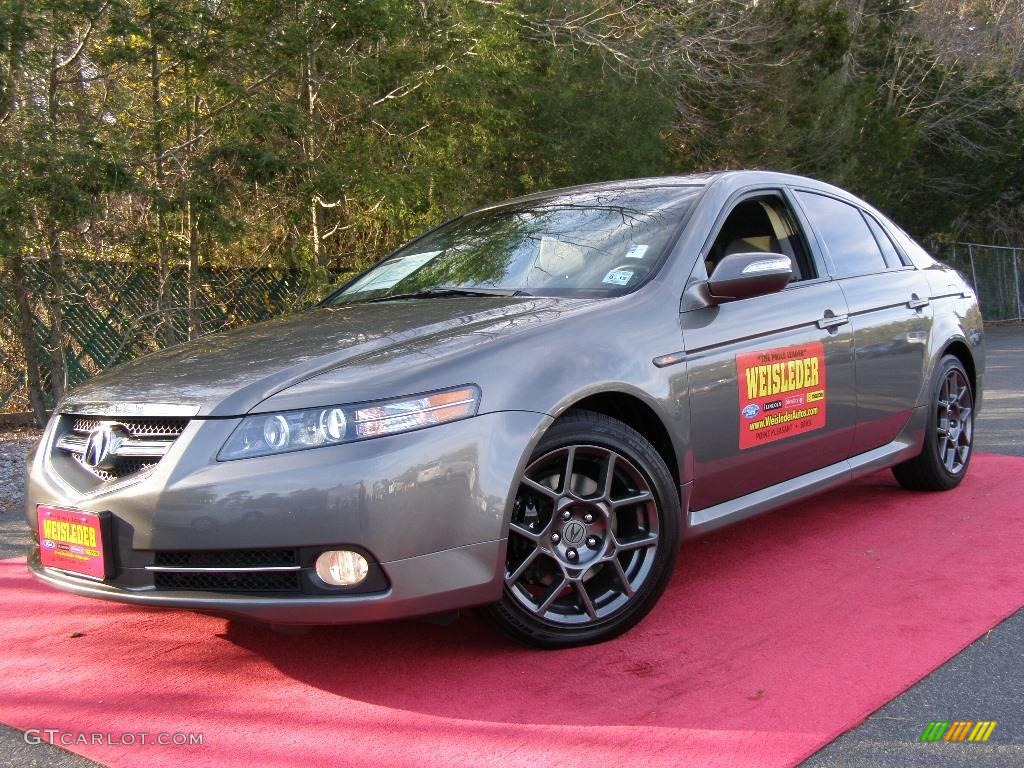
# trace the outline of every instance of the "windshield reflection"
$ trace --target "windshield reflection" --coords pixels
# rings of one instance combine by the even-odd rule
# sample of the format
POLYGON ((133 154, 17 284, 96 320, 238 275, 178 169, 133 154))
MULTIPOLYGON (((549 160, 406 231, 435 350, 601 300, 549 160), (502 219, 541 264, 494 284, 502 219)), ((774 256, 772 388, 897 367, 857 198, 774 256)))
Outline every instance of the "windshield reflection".
POLYGON ((568 193, 498 206, 462 216, 406 246, 372 268, 326 302, 330 305, 360 302, 479 294, 525 296, 605 297, 619 295, 635 289, 656 272, 684 214, 700 190, 694 186, 663 186, 568 193))

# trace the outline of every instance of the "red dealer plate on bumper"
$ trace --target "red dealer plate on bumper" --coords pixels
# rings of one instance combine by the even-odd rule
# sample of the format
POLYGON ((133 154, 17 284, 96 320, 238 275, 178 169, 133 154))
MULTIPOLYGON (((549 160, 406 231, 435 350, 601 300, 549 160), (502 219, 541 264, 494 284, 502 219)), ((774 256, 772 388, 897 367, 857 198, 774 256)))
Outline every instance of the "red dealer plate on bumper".
POLYGON ((109 556, 105 549, 104 532, 109 513, 90 513, 77 510, 37 505, 37 519, 40 548, 40 559, 43 566, 55 568, 102 580, 109 576, 109 556))

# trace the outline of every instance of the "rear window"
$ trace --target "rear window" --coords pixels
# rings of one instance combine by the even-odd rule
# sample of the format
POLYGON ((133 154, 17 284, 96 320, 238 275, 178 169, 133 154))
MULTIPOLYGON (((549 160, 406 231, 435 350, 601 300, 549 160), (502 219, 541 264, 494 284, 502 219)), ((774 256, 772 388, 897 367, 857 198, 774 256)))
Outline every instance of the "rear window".
POLYGON ((923 269, 934 263, 934 258, 911 237, 902 229, 890 220, 882 217, 888 231, 891 232, 895 240, 900 245, 912 264, 917 267, 923 269))
POLYGON ((895 246, 889 236, 877 221, 870 214, 865 214, 865 218, 877 242, 883 253, 887 265, 891 268, 897 268, 904 266, 904 262, 895 246))

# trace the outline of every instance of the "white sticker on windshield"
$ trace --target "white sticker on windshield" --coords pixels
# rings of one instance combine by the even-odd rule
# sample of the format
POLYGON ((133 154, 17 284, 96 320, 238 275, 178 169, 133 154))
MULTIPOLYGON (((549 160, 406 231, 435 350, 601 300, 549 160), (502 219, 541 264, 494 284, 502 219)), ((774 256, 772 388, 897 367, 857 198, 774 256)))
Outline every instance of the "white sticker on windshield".
POLYGON ((612 269, 603 278, 602 283, 624 286, 628 284, 632 278, 634 273, 630 270, 622 269, 612 269))
POLYGON ((632 244, 626 254, 626 258, 631 258, 642 259, 648 249, 648 245, 644 244, 632 244))
POLYGON ((431 251, 399 257, 384 263, 356 282, 345 291, 346 294, 391 288, 401 280, 417 270, 443 251, 431 251))

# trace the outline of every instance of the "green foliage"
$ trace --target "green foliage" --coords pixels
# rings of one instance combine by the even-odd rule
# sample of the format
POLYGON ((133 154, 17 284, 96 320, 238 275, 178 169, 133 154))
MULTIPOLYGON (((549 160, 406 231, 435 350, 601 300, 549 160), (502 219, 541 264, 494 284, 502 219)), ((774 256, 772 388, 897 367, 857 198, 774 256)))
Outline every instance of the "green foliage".
POLYGON ((288 270, 305 293, 324 289, 335 275, 365 267, 414 234, 472 206, 548 188, 601 180, 737 167, 770 168, 815 176, 848 188, 886 211, 916 236, 1021 244, 1024 237, 1024 16, 1007 0, 718 0, 682 3, 659 0, 167 0, 0 0, 0 268, 11 291, 0 331, 0 360, 23 360, 35 410, 76 376, 65 320, 74 321, 72 259, 151 270, 156 294, 146 317, 157 345, 203 332, 204 274, 288 270))
POLYGON ((195 257, 206 263, 348 268, 362 267, 414 233, 471 206, 541 189, 589 181, 726 167, 768 167, 815 175, 853 189, 892 214, 918 235, 949 234, 991 239, 997 217, 1007 238, 1006 222, 1024 220, 1024 102, 1020 63, 990 43, 1015 35, 967 2, 961 12, 977 15, 977 29, 944 13, 943 0, 863 0, 772 0, 755 4, 726 0, 705 4, 550 2, 539 0, 294 0, 288 4, 257 0, 0 0, 0 204, 6 247, 46 258, 55 244, 73 253, 148 259, 163 247, 172 265, 195 257))

